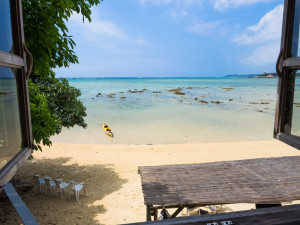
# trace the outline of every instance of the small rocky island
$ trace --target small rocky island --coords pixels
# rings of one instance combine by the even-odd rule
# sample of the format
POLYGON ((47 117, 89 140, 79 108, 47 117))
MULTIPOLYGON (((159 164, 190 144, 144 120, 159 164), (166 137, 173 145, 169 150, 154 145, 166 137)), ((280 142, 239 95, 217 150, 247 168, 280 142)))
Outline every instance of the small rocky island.
POLYGON ((277 73, 271 73, 263 72, 265 73, 252 77, 255 78, 277 78, 278 77, 277 73))

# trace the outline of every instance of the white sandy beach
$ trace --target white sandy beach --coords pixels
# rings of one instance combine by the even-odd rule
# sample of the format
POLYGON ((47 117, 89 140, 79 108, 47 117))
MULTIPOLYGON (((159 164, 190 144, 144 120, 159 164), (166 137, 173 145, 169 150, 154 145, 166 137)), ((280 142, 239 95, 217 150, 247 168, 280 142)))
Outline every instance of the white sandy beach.
MULTIPOLYGON (((141 186, 140 177, 137 172, 139 166, 174 164, 198 163, 256 158, 288 156, 300 155, 299 151, 276 140, 267 141, 241 142, 189 144, 167 145, 95 145, 73 144, 55 144, 50 148, 44 148, 44 152, 34 152, 35 159, 27 162, 18 173, 18 177, 30 179, 31 175, 38 174, 55 178, 61 178, 65 181, 74 180, 78 182, 85 182, 87 187, 87 197, 81 197, 80 202, 69 201, 66 194, 62 200, 56 197, 48 196, 30 191, 21 195, 23 199, 40 224, 115 224, 145 221, 145 207, 143 203, 143 196, 141 186)), ((251 204, 240 204, 222 207, 225 211, 250 209, 255 206, 251 204)), ((16 224, 18 220, 15 213, 10 209, 6 218, 1 219, 7 224, 16 224)))

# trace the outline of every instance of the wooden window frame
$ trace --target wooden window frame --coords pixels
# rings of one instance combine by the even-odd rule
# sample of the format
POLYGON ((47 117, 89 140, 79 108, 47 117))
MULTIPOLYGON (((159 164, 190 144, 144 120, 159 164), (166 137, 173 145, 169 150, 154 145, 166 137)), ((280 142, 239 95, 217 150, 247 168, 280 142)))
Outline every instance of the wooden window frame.
POLYGON ((285 0, 284 3, 283 21, 282 30, 281 44, 280 51, 276 65, 276 71, 278 75, 278 82, 277 95, 275 117, 274 134, 274 138, 286 143, 300 150, 300 139, 292 135, 291 134, 291 126, 284 126, 287 124, 287 120, 291 120, 292 116, 293 108, 293 100, 289 101, 288 102, 288 98, 293 99, 293 95, 295 87, 290 85, 292 71, 295 70, 300 69, 300 57, 292 57, 292 48, 293 28, 294 24, 295 4, 295 0, 285 0))
POLYGON ((32 56, 28 51, 25 46, 23 27, 22 6, 22 0, 11 0, 11 17, 13 38, 14 50, 14 54, 7 53, 0 50, 0 66, 19 69, 18 70, 16 75, 18 76, 17 82, 18 92, 20 121, 22 141, 22 147, 18 153, 0 170, 0 186, 2 186, 11 180, 17 171, 21 166, 28 158, 32 154, 33 146, 33 142, 30 111, 29 96, 28 84, 27 80, 32 68, 32 57, 30 60, 31 65, 27 67, 26 59, 26 55, 32 56))

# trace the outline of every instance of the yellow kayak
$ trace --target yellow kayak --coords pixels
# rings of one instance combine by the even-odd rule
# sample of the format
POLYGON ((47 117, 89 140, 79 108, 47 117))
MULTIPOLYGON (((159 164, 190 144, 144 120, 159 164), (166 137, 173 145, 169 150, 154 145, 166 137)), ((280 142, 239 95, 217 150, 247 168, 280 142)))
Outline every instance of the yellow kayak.
POLYGON ((110 126, 106 125, 103 121, 103 128, 106 134, 112 137, 113 137, 113 135, 112 130, 108 127, 110 126))

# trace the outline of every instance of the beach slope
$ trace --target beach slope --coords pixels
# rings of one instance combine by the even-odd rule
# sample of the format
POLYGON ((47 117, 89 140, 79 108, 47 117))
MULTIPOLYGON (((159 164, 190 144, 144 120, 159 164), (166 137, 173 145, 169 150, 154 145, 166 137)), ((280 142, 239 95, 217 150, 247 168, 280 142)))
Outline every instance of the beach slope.
MULTIPOLYGON (((54 179, 61 178, 65 181, 85 182, 87 189, 87 197, 80 196, 80 202, 75 202, 73 198, 69 201, 67 191, 62 200, 57 197, 32 192, 24 192, 21 196, 40 224, 115 224, 145 221, 145 209, 142 192, 140 178, 137 171, 138 166, 145 166, 171 164, 200 163, 243 159, 300 155, 299 151, 276 140, 268 141, 242 142, 162 145, 99 145, 77 144, 60 144, 56 143, 50 148, 44 148, 43 152, 34 152, 34 160, 26 162, 22 169, 18 172, 17 177, 25 179, 30 179, 32 175, 50 176, 54 179)), ((7 224, 15 224, 18 220, 12 209, 8 209, 7 216, 1 219, 7 224)), ((234 210, 252 208, 250 204, 244 204, 227 209, 234 210)))

